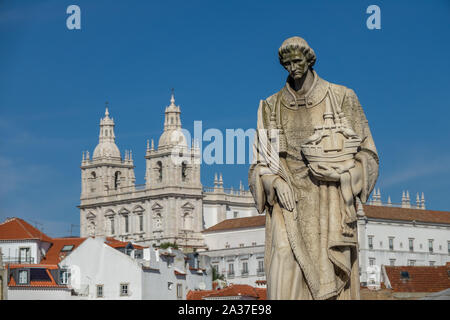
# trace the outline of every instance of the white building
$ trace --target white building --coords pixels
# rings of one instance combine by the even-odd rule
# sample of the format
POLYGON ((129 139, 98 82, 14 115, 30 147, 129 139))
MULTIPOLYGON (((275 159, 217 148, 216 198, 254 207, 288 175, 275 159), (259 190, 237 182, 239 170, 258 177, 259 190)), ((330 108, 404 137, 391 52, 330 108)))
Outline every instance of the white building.
POLYGON ((427 210, 414 208, 373 205, 365 205, 364 210, 365 215, 358 220, 359 253, 361 280, 363 284, 368 283, 367 269, 371 266, 377 266, 380 271, 382 265, 397 266, 433 266, 444 265, 450 261, 450 212, 427 210))
MULTIPOLYGON (((372 274, 377 270, 381 270, 383 265, 405 266, 410 265, 423 266, 444 265, 450 261, 450 212, 425 210, 424 205, 414 206, 408 205, 409 201, 404 200, 403 207, 395 207, 391 204, 382 206, 375 191, 373 205, 363 205, 363 211, 359 210, 358 226, 360 275, 361 284, 368 284, 368 278, 379 279, 380 274, 372 274)), ((226 220, 204 231, 205 241, 210 250, 201 253, 211 257, 211 262, 226 279, 230 283, 255 285, 265 279, 263 268, 265 229, 265 216, 226 220)))
POLYGON ((16 218, 10 218, 0 224, 0 247, 4 264, 5 263, 23 263, 28 264, 39 263, 51 245, 52 241, 49 237, 22 219, 16 218))
POLYGON ((205 245, 201 233, 204 229, 232 217, 252 216, 257 214, 251 193, 243 188, 243 184, 238 190, 224 189, 222 174, 219 179, 215 176, 213 188, 203 188, 200 179, 200 150, 195 143, 189 146, 181 130, 180 107, 175 105, 173 94, 170 103, 165 110, 164 128, 156 149, 153 142, 147 141, 145 185, 135 185, 134 164, 131 151, 126 151, 123 159, 115 142, 114 121, 109 115, 108 108, 100 122, 99 142, 91 158, 89 152, 83 152, 81 168, 82 178, 80 213, 80 232, 82 237, 93 236, 113 236, 125 241, 132 241, 146 245, 159 244, 166 242, 176 243, 180 246, 192 248, 204 248, 205 245))
POLYGON ((225 279, 228 283, 241 284, 246 284, 252 286, 261 283, 265 283, 264 258, 265 244, 265 215, 223 220, 218 224, 207 229, 203 232, 208 250, 201 253, 210 257, 212 266, 220 274, 224 275, 225 279))
POLYGON ((70 275, 69 287, 74 289, 77 299, 121 299, 125 300, 160 299, 186 299, 186 294, 189 290, 208 289, 212 288, 212 279, 208 261, 204 258, 199 261, 196 253, 188 256, 177 250, 169 249, 165 250, 161 249, 143 248, 142 256, 136 257, 135 250, 124 253, 110 246, 105 238, 88 238, 69 255, 59 263, 60 268, 67 271, 70 275))

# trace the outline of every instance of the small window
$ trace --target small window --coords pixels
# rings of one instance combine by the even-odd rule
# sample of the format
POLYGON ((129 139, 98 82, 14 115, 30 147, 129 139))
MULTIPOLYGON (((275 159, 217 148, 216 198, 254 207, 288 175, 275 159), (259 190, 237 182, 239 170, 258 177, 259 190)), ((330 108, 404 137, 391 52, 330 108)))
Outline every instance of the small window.
POLYGON ((65 285, 69 284, 70 276, 70 271, 66 269, 61 269, 60 272, 60 283, 65 285))
POLYGON ((369 264, 370 266, 374 266, 375 264, 375 260, 376 262, 375 258, 369 258, 369 264))
POLYGON ((450 241, 448 241, 448 254, 450 254, 450 241))
POLYGON ((395 266, 395 263, 396 259, 389 259, 390 263, 390 266, 395 266))
POLYGON ((129 284, 127 283, 125 284, 120 284, 120 295, 123 296, 128 296, 129 294, 129 284))
POLYGON ((258 262, 258 272, 264 272, 264 260, 260 259, 258 262))
POLYGON ((429 261, 429 265, 431 266, 435 266, 435 261, 429 261))
POLYGON ((244 243, 240 243, 239 246, 240 247, 244 247, 244 243))
POLYGON ((183 289, 182 284, 177 284, 177 297, 178 299, 182 299, 183 297, 183 289))
POLYGON ((115 222, 114 217, 111 217, 110 220, 110 229, 111 235, 114 235, 115 233, 115 222))
POLYGON ((238 213, 239 215, 238 211, 234 211, 233 214, 233 218, 238 218, 238 213))
POLYGON ((248 274, 248 262, 243 262, 242 267, 242 274, 248 274))
POLYGON ((410 277, 409 272, 407 271, 401 271, 400 274, 401 279, 409 279, 410 277))
POLYGON ((373 250, 373 236, 368 236, 368 246, 370 250, 373 250))
POLYGON ((139 217, 139 231, 141 231, 142 233, 143 229, 143 215, 141 214, 137 217, 139 217))
POLYGON ((124 215, 125 229, 125 233, 129 233, 129 217, 128 215, 124 215))
POLYGON ((256 246, 257 244, 257 242, 252 242, 252 246, 256 246))
POLYGON ((389 237, 389 250, 394 250, 394 237, 389 237))
POLYGON ((97 298, 103 298, 103 285, 97 285, 97 298))
POLYGON ((415 266, 416 261, 414 260, 408 260, 408 266, 415 266))
POLYGON ((28 282, 28 270, 19 270, 19 284, 27 284, 28 282))
POLYGON ((429 252, 432 253, 433 253, 434 249, 433 244, 434 240, 433 239, 429 239, 428 241, 429 247, 429 252))
POLYGON ((75 245, 64 245, 62 249, 61 248, 61 252, 69 252, 73 250, 74 246, 75 245))
POLYGON ((168 282, 168 290, 172 290, 173 288, 173 283, 172 282, 168 282))
POLYGON ((414 240, 415 239, 411 238, 409 240, 409 251, 414 251, 414 240))
POLYGON ((230 275, 234 275, 234 264, 230 263, 229 265, 228 274, 230 275))

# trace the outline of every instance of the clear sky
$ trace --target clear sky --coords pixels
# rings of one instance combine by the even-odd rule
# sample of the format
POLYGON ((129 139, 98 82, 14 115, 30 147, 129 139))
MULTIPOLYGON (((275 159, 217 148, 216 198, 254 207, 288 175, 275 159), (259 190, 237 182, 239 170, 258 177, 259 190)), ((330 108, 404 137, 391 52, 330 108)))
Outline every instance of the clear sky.
MULTIPOLYGON (((395 204, 400 202, 402 190, 409 190, 413 203, 417 192, 424 192, 428 209, 450 210, 450 121, 450 23, 450 4, 449 0, 421 1, 299 1, 191 1, 83 0, 21 1, 0 0, 0 221, 14 215, 39 224, 51 236, 70 235, 70 224, 79 224, 80 164, 83 149, 92 152, 98 141, 99 118, 104 115, 104 101, 109 101, 111 115, 116 121, 116 142, 121 151, 132 148, 135 161, 137 184, 144 183, 146 139, 158 139, 163 127, 163 112, 169 101, 171 87, 175 88, 176 103, 181 106, 183 127, 192 130, 194 120, 203 120, 203 128, 255 128, 258 101, 276 92, 284 85, 286 73, 278 63, 277 49, 285 38, 296 35, 304 37, 317 53, 316 72, 325 79, 354 89, 366 113, 380 157, 380 177, 377 184, 385 202, 389 194, 395 204), (81 30, 68 30, 66 9, 71 3, 81 7, 81 30), (381 30, 368 30, 366 9, 371 3, 381 7, 381 30)), ((223 172, 225 187, 238 187, 240 179, 247 185, 247 165, 202 165, 202 180, 205 186, 212 186, 214 172, 223 172)))

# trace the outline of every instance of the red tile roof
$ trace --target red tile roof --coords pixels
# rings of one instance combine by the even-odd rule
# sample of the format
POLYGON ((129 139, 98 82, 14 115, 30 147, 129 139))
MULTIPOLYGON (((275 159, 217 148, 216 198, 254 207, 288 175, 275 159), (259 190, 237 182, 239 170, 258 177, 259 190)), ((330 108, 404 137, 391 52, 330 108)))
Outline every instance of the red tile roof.
POLYGON ((45 256, 40 263, 43 264, 58 264, 62 260, 82 243, 87 239, 85 238, 54 238, 51 240, 52 244, 45 256), (73 245, 72 251, 67 251, 61 252, 62 248, 66 246, 73 245))
POLYGON ((220 231, 225 230, 234 229, 247 228, 260 227, 264 227, 266 218, 265 215, 257 215, 259 216, 254 216, 241 218, 227 219, 203 231, 204 232, 220 231))
MULTIPOLYGON (((127 246, 129 242, 126 242, 118 240, 112 237, 107 237, 105 243, 113 248, 123 248, 127 246)), ((132 243, 132 246, 136 249, 144 249, 145 247, 135 244, 132 243)))
POLYGON ((19 218, 11 218, 0 224, 0 240, 26 240, 35 239, 47 242, 51 242, 51 238, 50 238, 45 234, 40 231, 25 221, 19 218))
POLYGON ((218 290, 205 290, 189 291, 187 295, 187 300, 201 300, 205 298, 228 297, 234 297, 241 296, 252 297, 258 300, 266 300, 266 288, 255 288, 249 285, 237 284, 231 284, 231 285, 222 289, 218 290))
POLYGON ((365 205, 363 206, 365 215, 370 218, 406 221, 413 221, 420 222, 435 223, 450 224, 450 212, 444 211, 438 211, 417 209, 396 207, 366 205, 365 205))
POLYGON ((67 285, 58 284, 52 275, 50 271, 51 270, 59 269, 57 265, 30 264, 12 264, 8 265, 9 270, 10 269, 25 268, 29 269, 30 268, 45 269, 50 281, 31 281, 27 284, 17 284, 13 276, 11 274, 10 280, 8 284, 9 287, 14 287, 37 288, 35 287, 44 288, 67 288, 67 285))
MULTIPOLYGON (((450 224, 450 212, 444 211, 425 210, 419 209, 369 205, 363 205, 365 215, 369 218, 392 220, 411 221, 433 223, 450 224)), ((210 232, 244 228, 261 227, 265 227, 265 215, 259 215, 250 217, 230 219, 227 219, 203 231, 204 232, 210 232)))
POLYGON ((394 292, 438 292, 450 288, 450 263, 444 266, 385 266, 386 274, 394 292), (402 277, 402 272, 408 272, 410 278, 402 277))

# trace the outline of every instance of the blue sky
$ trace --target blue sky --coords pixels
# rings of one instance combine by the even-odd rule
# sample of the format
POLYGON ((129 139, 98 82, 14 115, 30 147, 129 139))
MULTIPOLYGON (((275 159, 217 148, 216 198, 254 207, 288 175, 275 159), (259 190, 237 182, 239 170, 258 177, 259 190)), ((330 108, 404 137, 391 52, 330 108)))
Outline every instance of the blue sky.
MULTIPOLYGON (((378 185, 385 201, 390 194, 393 202, 400 202, 402 190, 409 190, 414 201, 416 192, 425 192, 428 209, 449 210, 450 170, 450 110, 450 40, 450 1, 298 1, 119 1, 85 0, 19 1, 1 0, 0 8, 0 221, 13 215, 41 224, 50 236, 70 235, 70 224, 79 224, 80 164, 82 150, 94 150, 98 140, 98 123, 104 112, 104 102, 109 100, 111 116, 116 120, 116 141, 121 151, 132 148, 135 161, 137 183, 144 183, 146 139, 157 140, 163 128, 163 110, 169 102, 171 87, 175 88, 176 102, 181 106, 183 127, 192 130, 194 120, 203 120, 203 128, 253 128, 256 124, 256 113, 259 100, 273 94, 283 86, 286 74, 277 61, 277 49, 285 38, 296 35, 304 37, 314 49, 318 59, 315 68, 319 75, 329 81, 345 85, 355 90, 366 113, 379 154, 381 163, 378 185), (81 30, 67 30, 66 25, 66 7, 75 3, 81 7, 81 30), (381 30, 367 30, 365 8, 376 3, 381 9, 381 30)), ((240 179, 246 183, 248 165, 202 165, 202 181, 205 186, 212 186, 214 172, 223 172, 225 186, 238 188, 240 179)))

